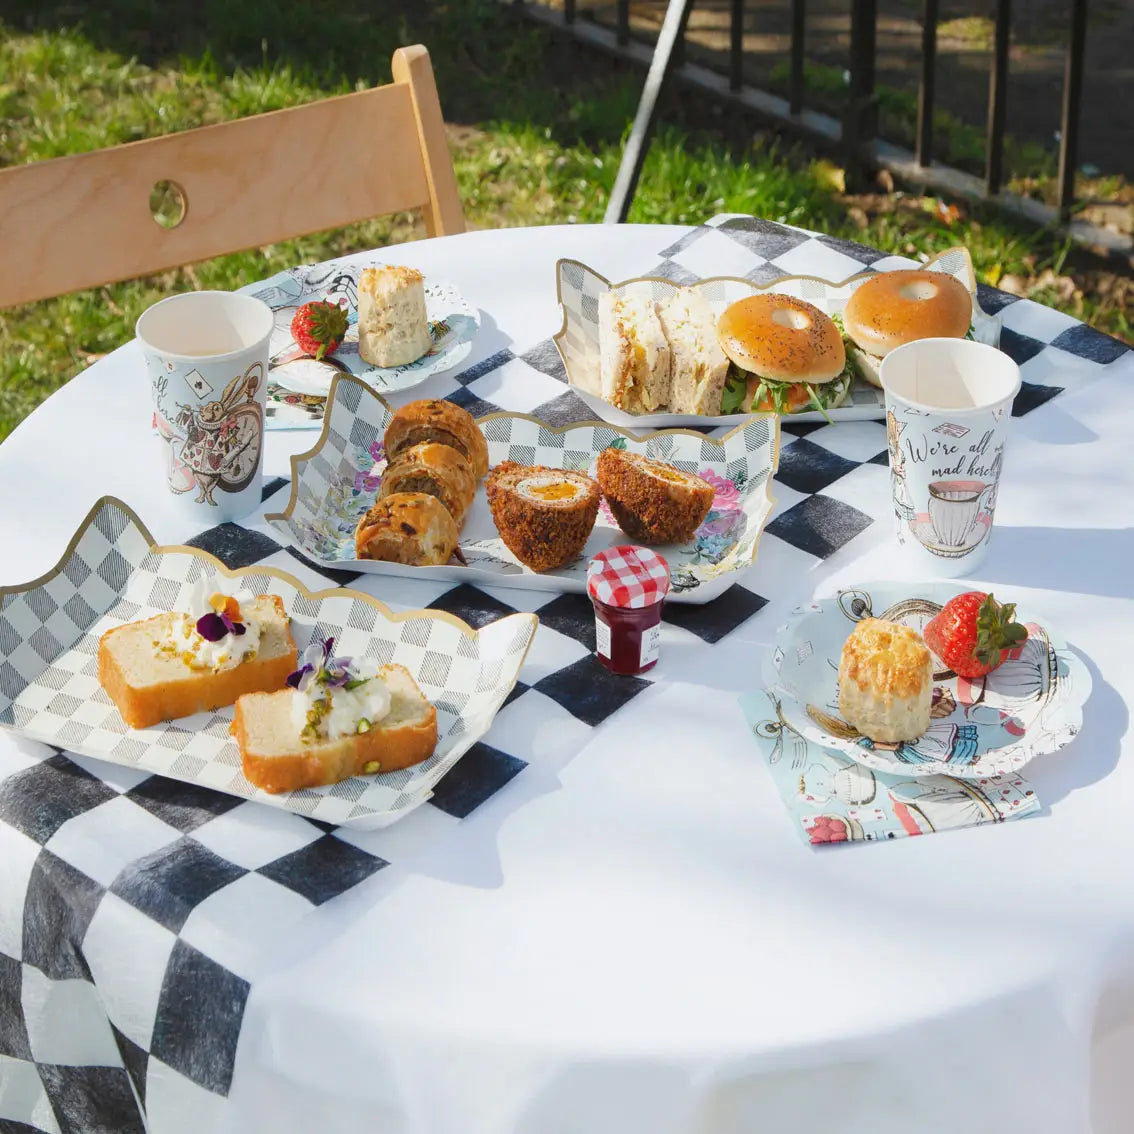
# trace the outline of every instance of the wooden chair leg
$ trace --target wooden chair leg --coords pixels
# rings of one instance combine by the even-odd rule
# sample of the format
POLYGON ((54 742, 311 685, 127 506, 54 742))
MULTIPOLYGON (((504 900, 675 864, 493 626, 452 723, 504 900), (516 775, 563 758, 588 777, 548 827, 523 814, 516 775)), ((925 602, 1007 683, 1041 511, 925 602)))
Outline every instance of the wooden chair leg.
POLYGON ((396 50, 392 62, 392 74, 395 82, 407 84, 410 89, 429 189, 429 202, 423 209, 423 217, 429 236, 445 235, 464 232, 466 227, 457 184, 445 133, 441 106, 427 49, 420 44, 396 50))

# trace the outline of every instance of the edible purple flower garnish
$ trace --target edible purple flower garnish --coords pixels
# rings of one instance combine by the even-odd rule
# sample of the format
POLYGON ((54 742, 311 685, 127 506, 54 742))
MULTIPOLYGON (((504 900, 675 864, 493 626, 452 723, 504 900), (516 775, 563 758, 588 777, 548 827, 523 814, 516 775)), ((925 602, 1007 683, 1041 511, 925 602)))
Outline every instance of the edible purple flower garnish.
POLYGON ((231 623, 226 626, 226 620, 216 613, 210 612, 197 619, 196 630, 201 637, 210 642, 220 641, 229 632, 231 623))
POLYGON ((354 660, 350 657, 336 658, 332 656, 334 638, 329 638, 321 643, 312 643, 303 651, 301 667, 287 678, 287 685, 305 693, 313 683, 318 682, 329 688, 353 688, 362 683, 352 676, 350 668, 354 660))

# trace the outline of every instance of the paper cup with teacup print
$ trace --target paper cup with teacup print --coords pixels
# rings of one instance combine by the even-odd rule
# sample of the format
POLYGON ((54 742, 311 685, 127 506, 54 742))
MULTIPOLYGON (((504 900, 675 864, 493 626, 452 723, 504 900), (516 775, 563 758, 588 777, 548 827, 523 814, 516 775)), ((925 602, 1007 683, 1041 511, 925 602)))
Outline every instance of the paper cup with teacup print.
POLYGON ((166 481, 179 510, 208 526, 245 516, 259 505, 262 475, 265 401, 273 313, 265 303, 248 295, 214 291, 179 293, 154 305, 142 314, 136 326, 152 385, 154 424, 164 455, 166 481))
POLYGON ((1020 368, 1009 356, 990 346, 963 339, 923 339, 906 344, 885 356, 879 373, 886 398, 887 433, 892 493, 898 541, 926 575, 954 577, 970 573, 982 560, 990 539, 1013 399, 1020 388, 1020 368))

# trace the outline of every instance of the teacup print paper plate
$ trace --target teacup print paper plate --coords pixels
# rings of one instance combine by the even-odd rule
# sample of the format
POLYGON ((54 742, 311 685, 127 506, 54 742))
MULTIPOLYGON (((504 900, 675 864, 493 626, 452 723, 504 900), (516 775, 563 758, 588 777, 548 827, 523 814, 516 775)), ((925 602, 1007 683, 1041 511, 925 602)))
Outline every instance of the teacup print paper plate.
POLYGON ((358 278, 365 264, 332 261, 285 270, 272 277, 243 289, 268 304, 277 316, 271 340, 267 417, 268 428, 318 428, 334 376, 342 372, 361 377, 377 389, 391 392, 411 388, 432 376, 455 368, 467 358, 480 325, 480 314, 451 283, 426 277, 424 287, 432 344, 428 354, 408 365, 390 368, 375 367, 363 360, 358 351, 358 278), (348 328, 345 340, 333 356, 319 361, 299 350, 289 328, 296 309, 306 302, 319 300, 340 304, 348 314, 348 328))
POLYGON ((1028 640, 986 677, 966 680, 941 667, 936 671, 931 725, 922 738, 904 744, 882 744, 869 741, 838 716, 837 679, 842 645, 858 620, 874 616, 910 626, 919 632, 947 601, 967 588, 954 582, 940 581, 923 584, 879 583, 840 592, 836 597, 798 608, 780 631, 763 673, 766 687, 779 700, 784 720, 805 739, 877 771, 918 777, 942 774, 969 781, 1017 772, 1033 758, 1065 747, 1079 732, 1091 686, 1090 672, 1048 625, 1028 619, 1026 609, 1019 612, 1029 632, 1028 640))
MULTIPOLYGON (((733 425, 744 419, 742 413, 712 417, 678 413, 630 414, 616 408, 601 398, 598 296, 610 289, 619 294, 641 292, 660 302, 670 297, 681 285, 659 277, 641 277, 614 284, 584 263, 563 258, 557 264, 557 296, 563 312, 563 326, 554 337, 572 388, 601 419, 616 425, 634 428, 664 428, 693 425, 733 425)), ((688 285, 702 292, 716 315, 737 300, 759 293, 782 293, 803 299, 831 315, 840 317, 850 295, 866 280, 879 274, 871 270, 838 283, 809 276, 787 276, 763 286, 742 278, 713 277, 688 285)), ((926 270, 943 272, 959 280, 973 296, 973 337, 993 345, 999 344, 1000 320, 984 313, 976 299, 976 282, 969 251, 959 246, 943 253, 921 266, 926 270)), ((818 410, 791 414, 791 421, 863 420, 883 417, 886 403, 881 389, 857 379, 845 404, 822 415, 818 410)))
MULTIPOLYGON (((600 549, 629 541, 604 505, 581 557, 559 569, 537 574, 521 564, 504 545, 493 522, 482 485, 462 527, 460 547, 468 565, 418 566, 355 559, 355 525, 376 499, 386 461, 382 441, 391 410, 378 393, 359 380, 340 375, 333 386, 323 434, 313 450, 292 458, 292 496, 284 512, 264 517, 287 541, 321 565, 409 577, 436 577, 481 584, 558 591, 585 591, 587 561, 600 549)), ((491 467, 506 460, 593 473, 599 452, 613 445, 661 459, 707 480, 717 489, 709 515, 688 544, 658 546, 671 569, 670 601, 699 603, 711 600, 735 581, 735 574, 755 562, 759 538, 772 508, 771 480, 778 462, 779 430, 775 415, 753 415, 722 439, 683 430, 636 435, 598 421, 554 429, 527 415, 499 413, 479 419, 487 442, 491 467)))
POLYGON ((445 612, 424 610, 395 614, 371 597, 344 588, 313 593, 284 572, 261 568, 229 572, 215 558, 195 548, 157 548, 138 518, 120 501, 104 497, 86 517, 55 569, 29 585, 0 587, 0 726, 76 753, 142 769, 339 825, 370 829, 387 826, 429 798, 433 786, 487 730, 515 682, 538 622, 533 614, 512 615, 475 630, 445 612), (274 593, 282 598, 300 654, 310 642, 335 637, 335 653, 406 666, 437 710, 439 740, 434 754, 422 764, 386 774, 355 777, 335 785, 272 795, 253 787, 243 776, 240 754, 229 732, 231 707, 138 729, 128 728, 97 679, 97 652, 100 635, 111 627, 179 608, 197 577, 214 574, 253 594, 274 593))

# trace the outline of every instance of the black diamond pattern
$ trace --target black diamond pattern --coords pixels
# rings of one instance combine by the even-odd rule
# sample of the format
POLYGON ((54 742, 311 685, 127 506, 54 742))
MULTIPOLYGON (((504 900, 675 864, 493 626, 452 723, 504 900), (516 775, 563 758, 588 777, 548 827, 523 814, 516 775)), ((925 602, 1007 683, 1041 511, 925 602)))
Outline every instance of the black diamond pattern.
POLYGON ((868 527, 872 522, 869 516, 850 505, 817 493, 805 499, 787 510, 768 524, 766 530, 796 547, 821 558, 831 555, 868 527))
POLYGON ((35 766, 13 774, 0 784, 0 818, 42 845, 67 821, 115 797, 116 792, 60 753, 35 766))
POLYGON ((145 1134, 145 1127, 132 1094, 126 1072, 122 1068, 93 1066, 64 1066, 37 1064, 37 1068, 63 1134, 145 1134))
POLYGON ((436 785, 430 802, 450 815, 463 819, 502 788, 526 766, 526 762, 478 741, 436 785))
POLYGON ((0 952, 0 1055, 29 1061, 32 1057, 22 1007, 22 964, 15 959, 0 952))
POLYGON ((1078 323, 1059 334, 1051 343, 1052 346, 1100 364, 1109 364, 1127 353, 1131 349, 1126 344, 1083 323, 1078 323))
POLYGON ((195 908, 208 897, 246 873, 243 868, 222 858, 187 835, 131 863, 115 879, 111 891, 174 933, 178 932, 195 908))
POLYGON ((741 625, 765 606, 769 600, 739 584, 734 584, 715 600, 704 604, 689 604, 667 603, 663 608, 663 621, 692 633, 708 643, 715 644, 741 625))
POLYGON ((488 414, 500 412, 501 407, 479 397, 465 386, 448 395, 448 400, 463 408, 475 418, 480 418, 488 414))
POLYGON ((159 998, 151 1047, 151 1055, 215 1094, 226 1095, 231 1084, 234 1060, 249 984, 182 940, 177 940, 171 953, 159 998))
POLYGON ((595 635, 594 612, 590 599, 581 594, 568 593, 560 595, 536 611, 541 625, 548 627, 578 643, 589 651, 595 650, 595 635))
POLYGON ((1010 356, 1017 364, 1022 366, 1028 361, 1040 353, 1046 345, 1041 341, 1019 333, 1007 327, 1002 327, 999 342, 1000 349, 1010 356))
MULTIPOLYGON (((505 348, 456 375, 455 378, 462 386, 466 386, 473 381, 494 371, 517 357, 511 351, 505 348)), ((455 395, 451 395, 448 400, 456 401, 455 395)))
POLYGON ((857 464, 834 453, 824 447, 802 438, 782 447, 779 469, 775 479, 800 493, 809 494, 819 492, 855 469, 857 464))
POLYGON ((550 340, 546 340, 520 356, 523 360, 534 368, 561 381, 567 381, 567 375, 560 354, 554 342, 550 340))
POLYGON ((81 943, 104 893, 103 887, 49 851, 42 849, 33 866, 25 895, 22 947, 23 961, 39 968, 51 979, 90 979, 89 969, 81 953, 81 943))
POLYGON ((245 567, 261 561, 280 550, 280 545, 267 535, 244 528, 236 523, 228 522, 212 528, 187 541, 187 545, 201 549, 213 555, 230 569, 245 567))
POLYGON ((111 1029, 124 1065, 143 1104, 145 1103, 147 1074, 149 1055, 148 1051, 140 1047, 111 1024, 111 1029))
POLYGON ((339 586, 348 587, 361 577, 359 572, 344 569, 327 567, 315 562, 294 547, 288 546, 285 550, 296 560, 339 586))
POLYGON ((333 835, 328 834, 321 838, 260 868, 258 873, 298 893, 316 905, 321 905, 363 881, 387 865, 386 861, 340 840, 333 835))
POLYGON ((244 803, 240 798, 194 785, 158 776, 152 776, 128 791, 126 796, 166 823, 184 833, 189 833, 210 820, 244 803))
POLYGON ((462 584, 444 593, 430 604, 432 608, 448 612, 463 620, 476 630, 490 623, 515 612, 513 608, 484 592, 470 585, 462 584))
POLYGON ((1063 391, 1063 387, 1022 382, 1021 387, 1014 400, 1012 410, 1012 416, 1021 417, 1049 401, 1055 397, 1063 391))
POLYGON ((534 688, 554 700, 577 718, 593 726, 599 724, 628 703, 641 692, 649 687, 650 682, 638 677, 618 676, 611 673, 591 655, 548 675, 535 684, 534 688))

